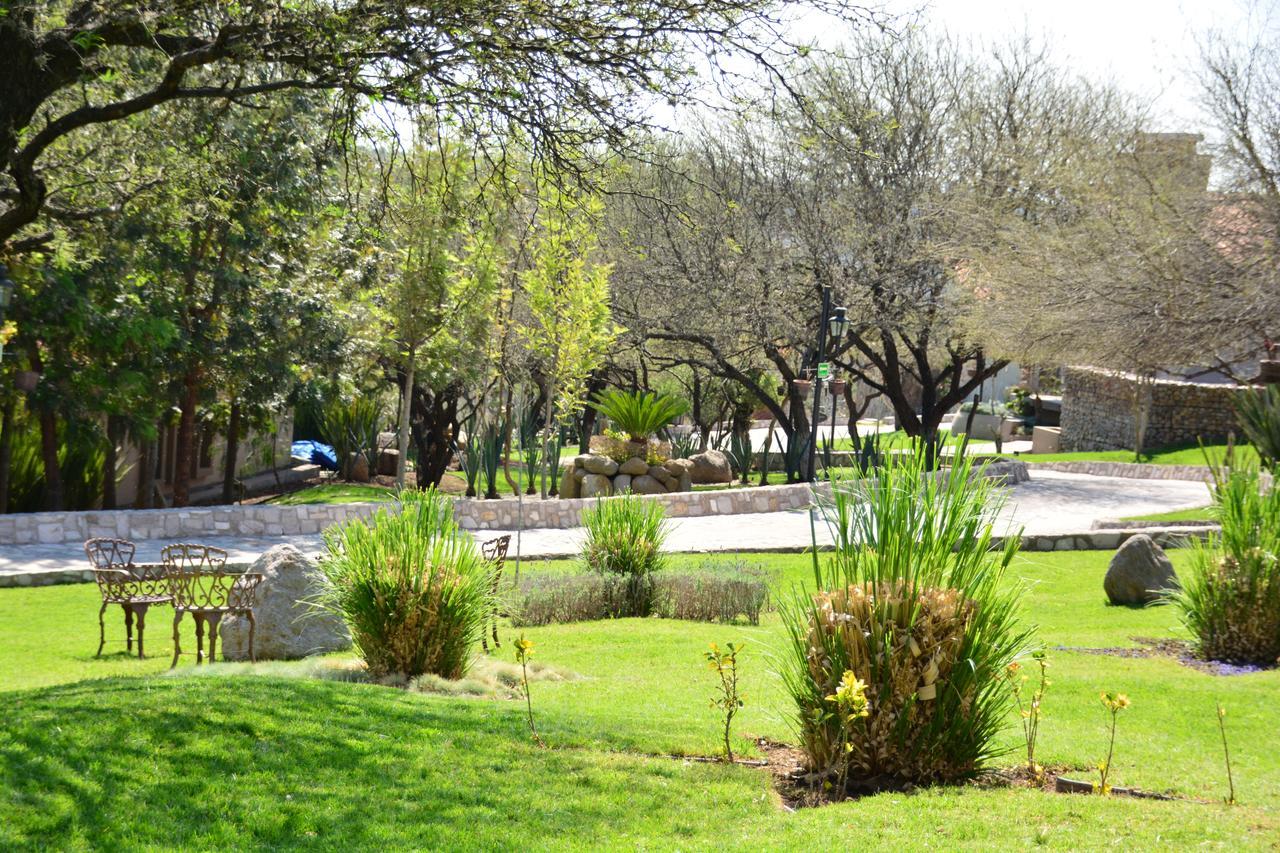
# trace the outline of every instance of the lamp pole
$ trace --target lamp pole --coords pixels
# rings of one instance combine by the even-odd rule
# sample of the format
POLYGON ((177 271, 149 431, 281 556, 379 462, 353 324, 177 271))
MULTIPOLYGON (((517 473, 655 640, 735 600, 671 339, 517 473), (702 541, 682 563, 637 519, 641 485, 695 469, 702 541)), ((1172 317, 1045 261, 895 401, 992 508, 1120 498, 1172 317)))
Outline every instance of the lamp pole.
MULTIPOLYGON (((814 363, 814 392, 810 440, 808 450, 807 482, 816 482, 816 445, 819 429, 819 414, 822 389, 824 380, 820 373, 819 367, 826 356, 828 345, 828 329, 832 344, 841 337, 847 324, 847 310, 843 307, 831 308, 831 292, 829 286, 823 286, 821 293, 821 309, 817 347, 814 363)), ((833 400, 833 431, 834 427, 834 398, 833 400)))
POLYGON ((829 287, 823 286, 821 293, 821 308, 817 346, 814 358, 814 385, 810 440, 808 449, 807 482, 816 482, 816 444, 819 428, 819 410, 823 380, 819 373, 819 365, 825 356, 826 351, 828 316, 830 309, 831 296, 829 287))

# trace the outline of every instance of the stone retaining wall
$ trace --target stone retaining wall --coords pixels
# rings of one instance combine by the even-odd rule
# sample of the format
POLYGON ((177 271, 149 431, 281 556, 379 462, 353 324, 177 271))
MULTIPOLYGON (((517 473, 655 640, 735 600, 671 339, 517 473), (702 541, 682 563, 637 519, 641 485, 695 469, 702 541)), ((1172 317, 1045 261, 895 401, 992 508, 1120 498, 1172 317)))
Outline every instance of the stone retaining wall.
MULTIPOLYGON (((1085 368, 1074 367, 1065 369, 1061 422, 1061 451, 1132 449, 1134 445, 1135 394, 1138 388, 1137 380, 1131 374, 1118 374, 1085 368)), ((1247 389, 1234 385, 1158 380, 1149 384, 1150 402, 1144 445, 1150 448, 1192 443, 1201 439, 1207 442, 1223 441, 1237 428, 1233 408, 1234 399, 1247 389)))
MULTIPOLYGON (((97 537, 178 541, 204 536, 271 536, 314 535, 334 524, 372 515, 383 503, 352 503, 285 506, 261 505, 174 509, 94 511, 0 515, 0 545, 75 542, 97 537)), ((455 499, 455 516, 464 529, 511 530, 517 527, 562 529, 580 526, 582 510, 595 504, 595 499, 548 500, 507 498, 497 500, 455 499)), ((672 518, 787 511, 809 506, 811 490, 807 483, 749 488, 681 492, 643 497, 662 502, 672 518)), ((1027 480, 1026 464, 1011 461, 989 465, 987 474, 1009 483, 1027 480)))

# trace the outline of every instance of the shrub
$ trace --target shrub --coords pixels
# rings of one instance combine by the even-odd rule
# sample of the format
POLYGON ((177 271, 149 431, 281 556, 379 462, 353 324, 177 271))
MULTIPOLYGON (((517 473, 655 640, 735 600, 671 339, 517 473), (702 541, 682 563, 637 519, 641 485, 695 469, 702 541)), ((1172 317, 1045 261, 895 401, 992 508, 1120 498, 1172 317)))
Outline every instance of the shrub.
POLYGON ((328 553, 320 564, 327 586, 316 604, 342 616, 350 628, 354 643, 373 676, 395 673, 410 678, 428 673, 451 679, 461 678, 470 663, 470 649, 482 633, 491 605, 492 568, 480 557, 472 538, 456 526, 448 498, 433 491, 402 493, 397 512, 381 509, 367 521, 357 519, 324 532, 328 553))
POLYGON ((1008 665, 1028 647, 1029 633, 1017 620, 1017 590, 1002 581, 1019 544, 1019 536, 1010 536, 1003 550, 994 550, 993 533, 1001 502, 995 486, 966 460, 958 460, 949 472, 929 473, 921 456, 882 469, 879 478, 838 483, 823 510, 834 536, 835 550, 824 568, 815 568, 818 591, 799 596, 781 609, 790 640, 783 675, 797 709, 797 722, 812 771, 829 779, 877 780, 889 784, 945 782, 970 777, 997 753, 993 738, 1009 711, 1011 697, 1003 682, 1008 665), (841 684, 864 684, 865 714, 844 713, 839 703, 841 684))
POLYGON ((632 496, 622 496, 596 502, 595 506, 585 510, 582 515, 586 535, 582 555, 588 569, 598 573, 620 576, 626 579, 630 590, 631 612, 625 615, 648 616, 652 602, 651 575, 665 567, 666 558, 661 549, 666 537, 665 509, 659 502, 632 496))
POLYGON ((687 407, 685 403, 677 398, 657 393, 631 392, 613 390, 599 395, 591 402, 597 411, 607 417, 616 427, 625 432, 632 442, 644 442, 651 435, 684 413, 687 407))
POLYGON ((353 457, 358 454, 364 455, 372 471, 376 459, 378 428, 381 411, 379 403, 373 398, 356 397, 350 400, 335 399, 326 404, 320 414, 320 430, 324 441, 333 447, 338 464, 340 477, 351 480, 353 457))
MULTIPOLYGON (((650 615, 691 621, 732 622, 744 617, 752 625, 758 624, 760 615, 768 606, 768 578, 762 570, 734 566, 726 570, 703 569, 690 574, 666 572, 653 576, 650 583, 650 615)), ((627 577, 587 572, 576 574, 525 574, 513 595, 509 610, 513 626, 521 627, 625 617, 633 614, 630 597, 631 588, 627 577)))
POLYGON ((1210 534, 1205 543, 1195 543, 1191 570, 1182 581, 1181 588, 1166 595, 1181 611, 1182 619, 1195 638, 1198 650, 1204 658, 1242 664, 1273 665, 1280 659, 1280 490, 1274 483, 1264 491, 1257 467, 1215 468, 1212 512, 1221 523, 1221 534, 1210 534))
POLYGON ((1280 474, 1280 385, 1271 384, 1258 391, 1244 393, 1237 398, 1235 408, 1237 421, 1249 442, 1256 449, 1264 467, 1274 474, 1280 474))

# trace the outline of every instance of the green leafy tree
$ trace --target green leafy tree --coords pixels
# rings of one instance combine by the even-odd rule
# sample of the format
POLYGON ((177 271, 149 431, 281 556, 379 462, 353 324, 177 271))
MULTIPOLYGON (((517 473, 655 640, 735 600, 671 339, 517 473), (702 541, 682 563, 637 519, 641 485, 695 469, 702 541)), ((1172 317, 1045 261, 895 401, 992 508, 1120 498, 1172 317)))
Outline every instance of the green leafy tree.
MULTIPOLYGON (((530 317, 522 332, 525 345, 537 362, 545 397, 543 444, 543 465, 559 464, 559 459, 549 459, 551 441, 556 423, 569 423, 586 399, 588 377, 601 366, 620 330, 612 323, 609 302, 609 265, 592 260, 597 243, 593 222, 602 208, 598 199, 560 195, 548 200, 538 218, 538 233, 532 246, 530 267, 520 276, 530 317)), ((546 496, 545 476, 541 493, 546 496)))

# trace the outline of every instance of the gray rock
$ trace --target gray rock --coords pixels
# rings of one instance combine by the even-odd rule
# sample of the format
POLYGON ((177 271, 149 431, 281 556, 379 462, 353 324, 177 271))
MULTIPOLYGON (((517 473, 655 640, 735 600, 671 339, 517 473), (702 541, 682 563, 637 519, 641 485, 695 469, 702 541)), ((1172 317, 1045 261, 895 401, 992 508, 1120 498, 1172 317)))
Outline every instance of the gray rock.
POLYGON ((690 472, 691 481, 695 484, 715 484, 730 483, 732 479, 732 468, 726 455, 721 451, 710 449, 690 457, 688 461, 692 463, 692 468, 690 472))
POLYGON ((650 466, 647 473, 663 485, 667 490, 671 490, 678 484, 678 478, 675 477, 662 466, 650 466))
POLYGON ((609 477, 601 474, 589 473, 582 478, 580 489, 580 498, 606 497, 612 494, 612 485, 609 477))
POLYGON ((680 473, 675 491, 684 492, 692 491, 692 483, 690 475, 688 471, 680 473))
POLYGON ((618 472, 618 463, 608 457, 600 455, 588 455, 585 457, 580 457, 583 461, 583 467, 588 473, 610 477, 618 472))
POLYGON ((644 494, 648 495, 657 494, 665 494, 668 490, 656 479, 646 474, 635 477, 631 482, 631 491, 636 494, 644 494))
POLYGON ((1172 563, 1161 548, 1147 534, 1137 534, 1123 543, 1113 556, 1104 580, 1104 589, 1110 601, 1115 604, 1127 605, 1146 604, 1158 599, 1162 590, 1177 587, 1178 581, 1172 563))
POLYGON ((645 460, 638 457, 631 457, 621 464, 618 468, 618 472, 621 474, 636 476, 648 473, 649 467, 645 460))
POLYGON ((378 474, 384 476, 395 476, 399 455, 398 449, 394 448, 384 448, 378 452, 376 469, 378 474))
POLYGON ((694 465, 689 459, 669 459, 662 464, 662 467, 674 476, 678 477, 689 472, 693 469, 694 465))
POLYGON ((613 490, 615 494, 621 494, 631 491, 633 478, 631 474, 620 473, 613 478, 612 484, 613 490))
MULTIPOLYGON (((323 577, 316 565, 292 545, 284 544, 273 547, 255 561, 248 571, 264 575, 256 593, 254 648, 258 660, 286 660, 351 648, 350 636, 344 621, 334 614, 314 609, 305 602, 323 589, 323 577)), ((232 660, 248 660, 248 619, 242 616, 230 615, 221 620, 221 640, 224 659, 232 660)))
POLYGON ((575 470, 581 470, 569 468, 562 471, 559 483, 558 496, 563 499, 573 499, 578 497, 580 481, 575 475, 575 470))

